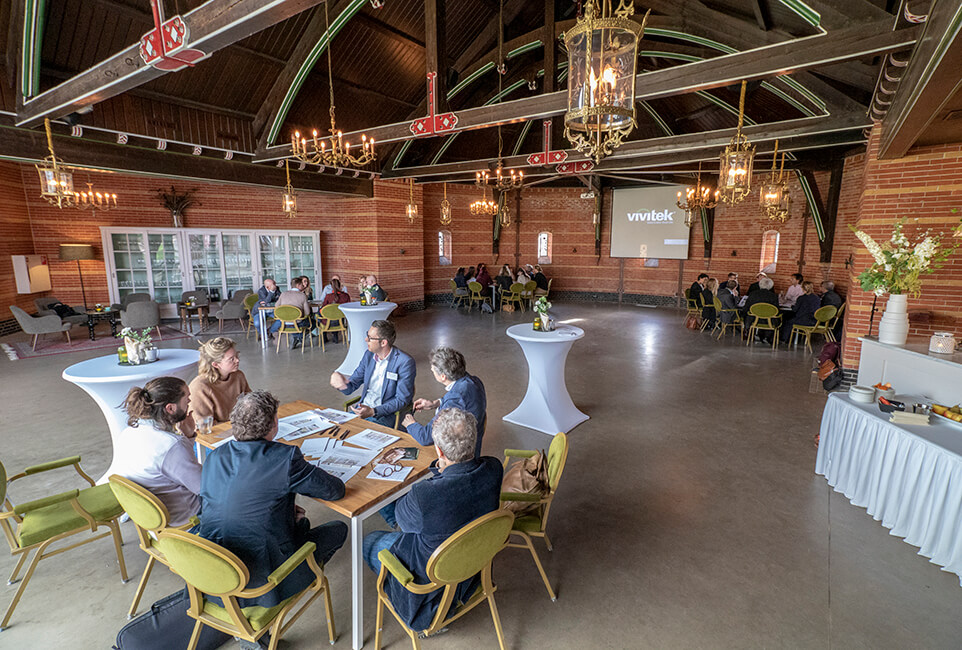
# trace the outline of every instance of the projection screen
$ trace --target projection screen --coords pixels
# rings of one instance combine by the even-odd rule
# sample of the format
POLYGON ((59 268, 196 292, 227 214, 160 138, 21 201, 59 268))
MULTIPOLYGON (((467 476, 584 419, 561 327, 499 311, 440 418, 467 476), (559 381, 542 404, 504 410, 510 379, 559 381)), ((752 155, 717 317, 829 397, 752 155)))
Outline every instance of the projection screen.
POLYGON ((676 206, 677 193, 686 189, 680 185, 655 187, 614 189, 613 195, 610 257, 669 259, 686 259, 688 255, 689 228, 684 223, 685 212, 676 206))

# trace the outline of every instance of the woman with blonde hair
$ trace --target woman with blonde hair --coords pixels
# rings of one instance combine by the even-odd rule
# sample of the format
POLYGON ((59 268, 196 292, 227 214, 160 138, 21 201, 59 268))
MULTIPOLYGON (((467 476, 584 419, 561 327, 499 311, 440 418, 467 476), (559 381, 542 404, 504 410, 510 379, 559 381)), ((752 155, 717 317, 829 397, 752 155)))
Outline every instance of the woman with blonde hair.
POLYGON ((702 312, 702 319, 708 322, 706 327, 710 330, 714 329, 716 316, 714 304, 714 299, 717 295, 718 287, 718 282, 716 278, 709 278, 702 293, 702 299, 704 306, 702 312))
POLYGON ((239 395, 252 391, 243 372, 239 370, 239 355, 232 339, 225 337, 217 337, 207 341, 201 345, 197 376, 191 382, 189 386, 190 393, 189 412, 196 422, 205 416, 212 416, 216 423, 229 421, 230 413, 239 395))

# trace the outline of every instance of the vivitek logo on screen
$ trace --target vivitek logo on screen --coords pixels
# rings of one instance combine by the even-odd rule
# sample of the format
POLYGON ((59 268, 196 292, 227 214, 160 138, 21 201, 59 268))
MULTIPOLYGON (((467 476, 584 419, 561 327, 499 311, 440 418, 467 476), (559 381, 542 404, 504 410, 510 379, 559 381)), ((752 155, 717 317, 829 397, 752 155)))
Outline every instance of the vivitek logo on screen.
POLYGON ((674 223, 673 215, 675 211, 665 210, 660 211, 654 210, 645 212, 633 212, 627 213, 628 221, 643 222, 674 223))

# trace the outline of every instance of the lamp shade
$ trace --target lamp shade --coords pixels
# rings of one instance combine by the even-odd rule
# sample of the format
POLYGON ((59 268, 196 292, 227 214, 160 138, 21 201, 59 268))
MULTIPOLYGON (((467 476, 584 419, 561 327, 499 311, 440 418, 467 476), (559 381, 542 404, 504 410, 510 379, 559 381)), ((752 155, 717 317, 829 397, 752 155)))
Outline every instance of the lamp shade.
POLYGON ((59 250, 60 250, 59 257, 61 261, 90 260, 95 259, 93 246, 88 244, 61 244, 59 250))

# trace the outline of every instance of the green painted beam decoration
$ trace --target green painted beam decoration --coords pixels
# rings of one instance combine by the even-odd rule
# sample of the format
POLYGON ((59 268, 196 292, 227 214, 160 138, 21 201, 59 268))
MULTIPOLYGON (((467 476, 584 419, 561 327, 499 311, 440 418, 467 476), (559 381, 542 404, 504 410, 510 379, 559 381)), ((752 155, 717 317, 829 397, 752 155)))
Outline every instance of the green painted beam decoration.
POLYGON ((39 93, 39 78, 43 37, 43 29, 46 18, 46 0, 25 0, 22 47, 21 48, 21 93, 24 98, 33 97, 39 93))
POLYGON ((826 235, 820 210, 807 180, 803 174, 796 170, 795 174, 802 188, 804 194, 815 225, 817 234, 820 242, 824 242, 826 235))

